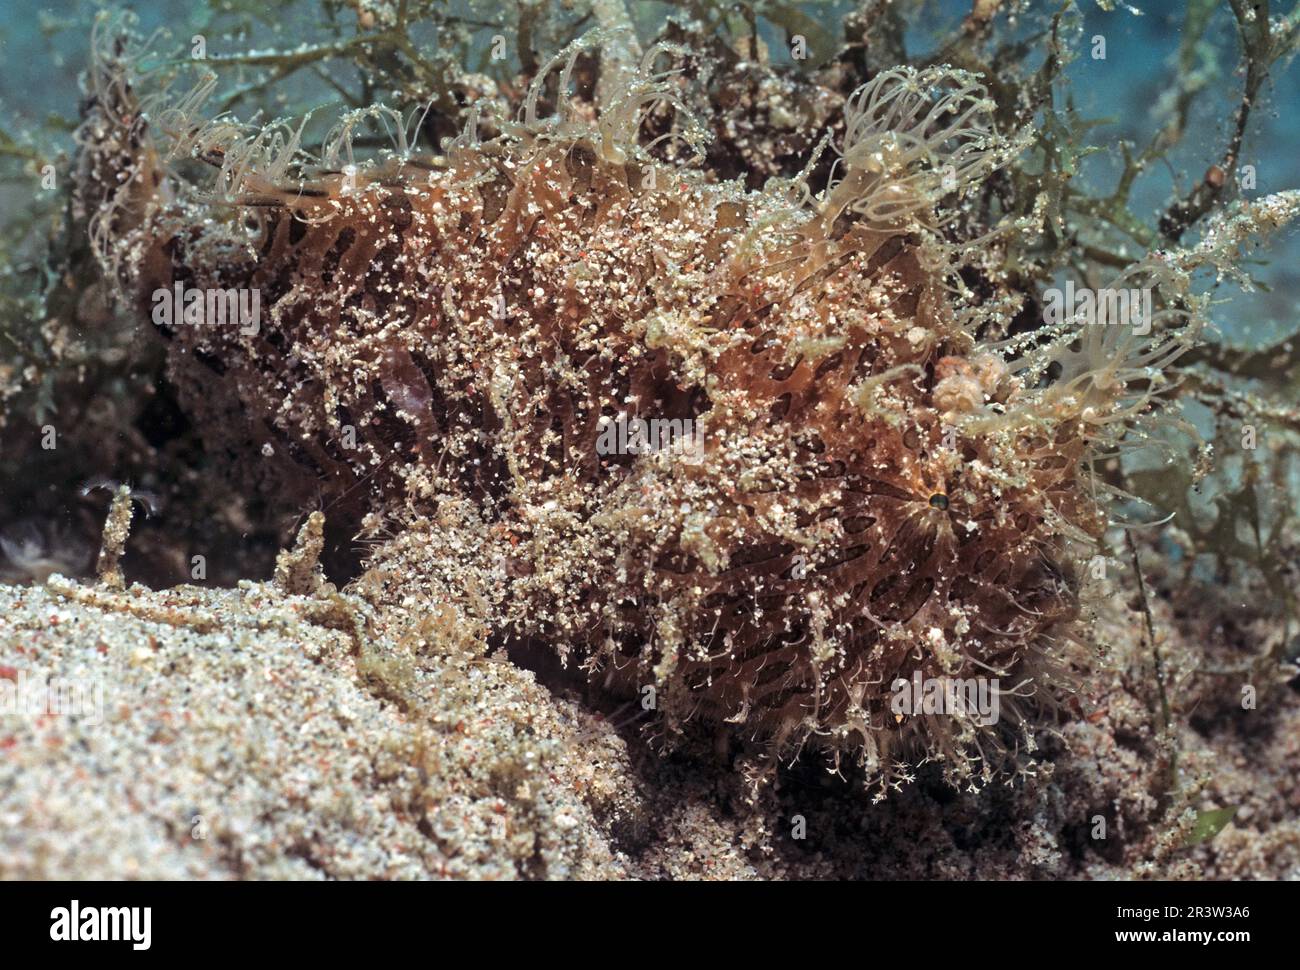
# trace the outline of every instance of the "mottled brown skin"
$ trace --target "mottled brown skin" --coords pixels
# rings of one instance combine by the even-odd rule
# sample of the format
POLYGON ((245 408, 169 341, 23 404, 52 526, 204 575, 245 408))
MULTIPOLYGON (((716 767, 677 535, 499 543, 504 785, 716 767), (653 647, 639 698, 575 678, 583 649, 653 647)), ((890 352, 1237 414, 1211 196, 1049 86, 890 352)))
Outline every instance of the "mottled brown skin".
MULTIPOLYGON (((890 713, 891 682, 910 674, 1001 677, 1004 687, 1067 681, 1069 626, 1078 609, 1068 534, 1097 535, 1103 521, 1079 477, 1085 445, 1073 421, 987 421, 974 432, 935 399, 936 379, 979 351, 952 319, 941 279, 921 267, 919 229, 781 211, 774 201, 662 166, 647 188, 648 162, 610 163, 593 143, 522 138, 366 169, 352 190, 333 172, 226 206, 153 198, 142 175, 144 219, 118 228, 119 277, 144 314, 156 287, 259 287, 261 332, 179 326, 167 333, 171 374, 212 445, 283 493, 320 496, 329 516, 377 514, 398 538, 374 552, 374 569, 392 577, 444 570, 442 588, 482 591, 475 610, 498 633, 580 650, 590 668, 621 690, 656 683, 669 720, 729 721, 787 754, 808 745, 855 756, 880 773, 918 747, 961 766, 1017 741, 1024 711, 1004 698, 1004 724, 981 741, 965 726, 890 713), (599 419, 621 413, 695 420, 706 430, 706 457, 598 455, 599 419), (474 510, 453 535, 438 531, 439 512, 461 502, 474 510)), ((995 413, 1021 390, 1009 379, 990 382, 983 407, 995 413)))

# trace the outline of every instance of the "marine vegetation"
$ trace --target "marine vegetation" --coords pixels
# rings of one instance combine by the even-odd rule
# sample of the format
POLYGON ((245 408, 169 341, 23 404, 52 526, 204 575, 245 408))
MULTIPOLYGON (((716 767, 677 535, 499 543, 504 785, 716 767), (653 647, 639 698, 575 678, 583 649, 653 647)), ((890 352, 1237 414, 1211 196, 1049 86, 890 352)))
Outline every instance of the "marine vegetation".
MULTIPOLYGON (((1295 429, 1295 417, 1224 391, 1201 369, 1215 281, 1240 275, 1241 253, 1296 216, 1300 194, 1238 194, 1242 135, 1271 65, 1295 51, 1297 22, 1234 8, 1248 74, 1226 155, 1150 227, 1126 208, 1131 184, 1175 143, 1194 88, 1179 89, 1170 126, 1140 155, 1129 150, 1115 194, 1097 198, 1074 186, 1086 125, 1056 101, 1078 27, 1071 4, 1045 12, 1033 37, 995 45, 1002 4, 978 2, 949 46, 908 58, 890 4, 867 3, 846 22, 847 46, 778 3, 747 6, 749 30, 703 3, 647 32, 604 2, 537 53, 538 7, 520 5, 511 73, 494 81, 444 57, 428 62, 406 35, 424 5, 356 5, 357 32, 325 48, 162 62, 123 19, 101 18, 92 40, 67 219, 99 278, 102 319, 122 319, 149 346, 206 469, 296 515, 319 509, 330 529, 330 573, 379 607, 443 611, 518 657, 551 654, 602 692, 643 702, 664 745, 701 735, 754 748, 771 764, 815 759, 886 794, 932 760, 952 785, 974 789, 1032 771, 1042 737, 1083 716, 1089 679, 1110 661, 1089 628, 1089 587, 1122 531, 1158 520, 1173 499, 1124 474, 1129 454, 1158 445, 1193 486, 1214 455, 1179 404, 1189 386, 1295 429), (253 66, 280 77, 328 58, 353 54, 390 84, 366 84, 366 98, 280 120, 242 113, 223 73, 253 66), (999 711, 899 709, 900 684, 989 683, 999 711), (1063 275, 1098 297, 1047 313, 1063 275), (790 58, 774 56, 754 24, 782 27, 790 58), (1200 464, 1179 450, 1197 441, 1200 464)), ((1210 4, 1193 3, 1187 31, 1204 31, 1210 4)), ((1276 558, 1255 563, 1282 590, 1276 558)))

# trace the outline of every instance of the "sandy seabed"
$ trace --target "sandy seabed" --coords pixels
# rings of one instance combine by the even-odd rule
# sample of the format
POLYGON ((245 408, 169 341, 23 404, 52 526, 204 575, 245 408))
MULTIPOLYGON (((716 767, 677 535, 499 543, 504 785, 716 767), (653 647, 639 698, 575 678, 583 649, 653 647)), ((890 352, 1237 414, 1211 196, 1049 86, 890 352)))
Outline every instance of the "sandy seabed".
POLYGON ((1096 637, 1108 651, 1106 682, 1091 685, 1085 713, 1045 736, 1036 774, 977 793, 954 792, 926 770, 882 802, 815 763, 762 772, 761 755, 736 746, 682 743, 667 753, 641 717, 596 712, 577 688, 554 688, 460 629, 453 614, 378 613, 350 594, 288 595, 271 583, 242 583, 237 589, 116 589, 53 577, 43 586, 0 586, 0 677, 12 687, 0 723, 0 878, 291 879, 350 878, 1133 878, 1300 878, 1300 696, 1284 683, 1258 684, 1256 708, 1243 710, 1233 667, 1243 648, 1214 625, 1211 603, 1182 607, 1176 594, 1152 602, 1174 713, 1179 789, 1169 794, 1169 743, 1162 737, 1141 617, 1119 584, 1094 605, 1096 637), (31 713, 12 702, 33 685, 61 685, 60 710, 31 713), (1226 807, 1237 813, 1212 839, 1196 840, 1197 815, 1226 807), (799 815, 807 837, 792 838, 799 815))

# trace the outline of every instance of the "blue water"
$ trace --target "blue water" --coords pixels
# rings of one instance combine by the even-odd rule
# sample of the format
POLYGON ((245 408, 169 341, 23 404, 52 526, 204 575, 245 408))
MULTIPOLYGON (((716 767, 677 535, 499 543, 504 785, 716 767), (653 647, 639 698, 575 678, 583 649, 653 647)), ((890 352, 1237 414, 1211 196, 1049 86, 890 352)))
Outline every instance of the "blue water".
MULTIPOLYGON (((1118 144, 1125 139, 1141 149, 1164 122, 1159 108, 1169 89, 1186 4, 1177 0, 1134 0, 1145 14, 1137 17, 1121 9, 1108 13, 1091 0, 1081 4, 1082 26, 1072 46, 1079 54, 1067 69, 1069 96, 1080 116, 1101 121, 1088 138, 1099 150, 1083 162, 1081 181, 1095 192, 1110 191, 1120 171, 1118 144), (1105 59, 1092 57, 1097 37, 1105 40, 1105 59)), ((46 155, 71 149, 67 132, 76 114, 78 72, 84 67, 89 28, 100 5, 82 0, 63 0, 36 6, 6 4, 0 13, 0 126, 17 140, 38 144, 46 155)), ((1182 143, 1134 184, 1131 211, 1152 224, 1174 194, 1184 194, 1222 153, 1242 83, 1233 73, 1236 62, 1235 30, 1225 3, 1208 30, 1201 55, 1220 69, 1193 108, 1182 143)), ((159 51, 181 50, 196 33, 207 36, 210 54, 295 45, 329 39, 315 3, 293 2, 282 8, 235 1, 229 8, 248 11, 254 27, 245 38, 221 39, 231 15, 214 13, 209 4, 135 6, 143 32, 165 28, 173 39, 158 45, 159 51)), ((1294 229, 1264 251, 1267 264, 1255 268, 1256 277, 1271 290, 1234 298, 1215 314, 1227 341, 1258 346, 1296 332, 1300 242, 1294 229)), ((1300 101, 1300 67, 1277 70, 1262 105, 1257 107, 1242 162, 1254 166, 1258 186, 1246 195, 1259 195, 1285 188, 1300 188, 1300 129, 1291 118, 1300 101)), ((970 8, 970 0, 943 0, 926 4, 905 38, 909 51, 931 50, 934 39, 957 29, 970 8)), ((289 107, 322 103, 320 84, 308 74, 285 87, 289 107)), ((822 28, 837 32, 849 2, 801 5, 822 28)), ((672 7, 652 0, 631 0, 630 9, 641 27, 658 23, 672 7)), ((1032 35, 1057 4, 1038 3, 1020 22, 1021 34, 1032 35)), ((783 34, 769 22, 759 21, 760 34, 778 59, 783 52, 783 34)), ((0 199, 0 204, 16 204, 29 189, 18 180, 0 199)))

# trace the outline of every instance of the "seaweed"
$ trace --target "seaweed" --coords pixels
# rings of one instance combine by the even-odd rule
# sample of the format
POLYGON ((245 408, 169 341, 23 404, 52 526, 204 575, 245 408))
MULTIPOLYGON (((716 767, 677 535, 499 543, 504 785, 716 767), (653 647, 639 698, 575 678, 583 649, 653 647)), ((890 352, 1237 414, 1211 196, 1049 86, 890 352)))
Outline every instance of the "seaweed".
MULTIPOLYGON (((1291 337, 1270 346, 1235 347, 1215 333, 1239 305, 1221 299, 1222 284, 1256 288, 1255 247, 1292 219, 1297 198, 1248 192, 1250 139, 1273 84, 1300 47, 1300 8, 1278 16, 1267 3, 1189 1, 1157 121, 1145 145, 1121 141, 1113 152, 1095 136, 1110 120, 1083 116, 1074 101, 1069 68, 1089 45, 1084 23, 1133 16, 1129 10, 977 1, 928 45, 907 29, 925 5, 867 0, 857 5, 699 0, 661 5, 422 2, 294 3, 210 5, 196 34, 181 29, 179 51, 167 36, 111 53, 161 92, 140 111, 171 144, 164 166, 218 173, 210 196, 236 207, 346 178, 358 169, 390 173, 413 161, 439 168, 526 134, 540 143, 591 143, 602 163, 653 173, 658 162, 690 167, 704 181, 742 180, 771 206, 741 242, 761 279, 780 227, 785 242, 818 227, 829 239, 854 221, 880 229, 940 211, 921 250, 929 266, 961 266, 943 277, 968 343, 997 349, 1010 374, 1084 423, 1098 492, 1118 497, 1136 521, 1173 523, 1158 535, 1134 529, 1143 547, 1184 567, 1162 571, 1142 593, 1170 597, 1177 584, 1226 579, 1235 592, 1258 589, 1257 612, 1275 621, 1257 652, 1237 667, 1204 672, 1215 677, 1273 678, 1297 653, 1296 530, 1299 361, 1291 337), (1124 331, 1045 322, 1046 291, 1063 278, 1156 290, 1155 334, 1141 341, 1124 331), (1230 87, 1227 128, 1209 155, 1189 163, 1188 134, 1230 87), (301 45, 252 45, 275 21, 311 24, 301 45), (1144 211, 1153 183, 1165 187, 1157 211, 1144 211), (1122 407, 1102 410, 1116 386, 1124 389, 1122 407), (1184 185, 1178 165, 1205 172, 1184 185)), ((53 477, 35 433, 55 419, 77 443, 55 475, 65 486, 100 472, 134 470, 171 492, 180 523, 202 519, 212 503, 236 504, 268 540, 255 564, 233 563, 227 576, 262 567, 306 509, 250 500, 207 474, 226 458, 197 432, 177 431, 164 442, 103 443, 104 427, 140 427, 166 381, 162 353, 132 336, 127 313, 108 301, 69 176, 21 211, 9 213, 0 252, 0 418, 20 442, 5 484, 10 520, 58 506, 24 482, 53 477), (106 404, 110 413, 78 429, 78 417, 106 404)), ((0 130, 0 178, 29 185, 49 169, 69 175, 71 119, 37 135, 0 130)), ((976 410, 990 387, 973 362, 934 367, 951 415, 976 410)), ((857 400, 870 409, 906 368, 864 381, 857 400)), ((323 560, 355 570, 356 548, 335 534, 323 560)), ((977 427, 985 435, 1028 417, 1010 403, 977 427)), ((1179 703, 1157 668, 1155 679, 1165 731, 1179 703)), ((98 240, 119 230, 123 206, 101 215, 98 240)), ((472 177, 487 190, 504 178, 490 160, 472 177)), ((129 22, 114 21, 106 44, 132 32, 129 22)), ((161 543, 183 548, 181 526, 161 543)))

